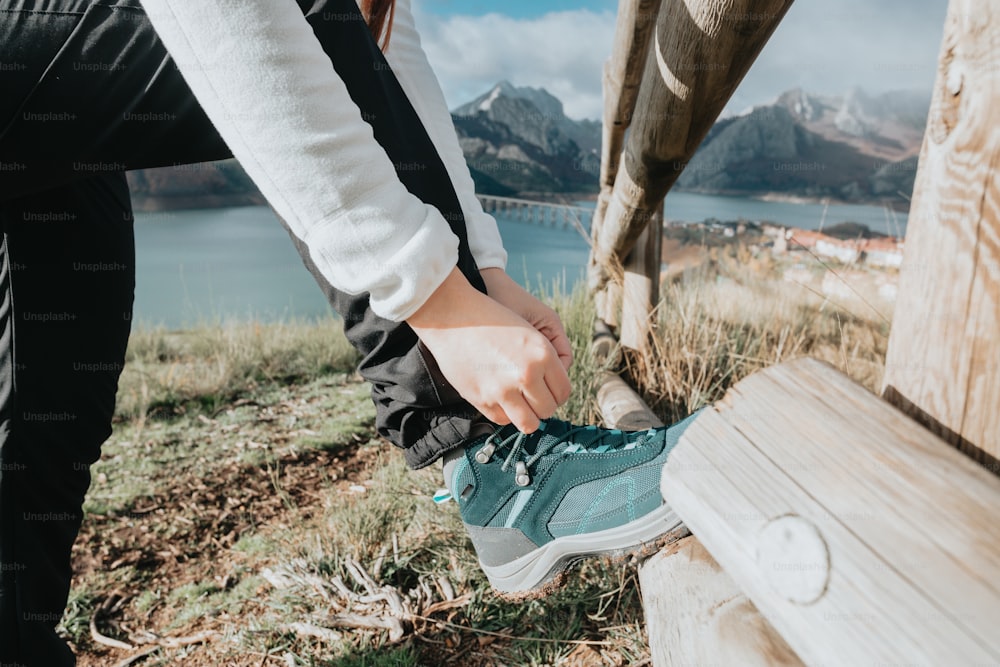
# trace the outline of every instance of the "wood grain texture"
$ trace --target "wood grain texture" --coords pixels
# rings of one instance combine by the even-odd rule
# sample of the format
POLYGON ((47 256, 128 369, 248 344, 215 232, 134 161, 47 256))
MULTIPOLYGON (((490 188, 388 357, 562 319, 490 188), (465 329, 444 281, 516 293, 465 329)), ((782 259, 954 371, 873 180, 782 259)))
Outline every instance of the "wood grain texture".
POLYGON ((1000 510, 1000 480, 909 418, 821 361, 805 359, 767 369, 738 383, 716 407, 705 411, 687 430, 668 461, 663 480, 663 493, 682 519, 807 664, 996 664, 1000 659, 1000 510), (815 527, 827 551, 812 549, 812 558, 799 555, 780 560, 760 558, 774 536, 765 529, 779 517, 798 517, 815 527), (774 581, 828 569, 826 588, 813 603, 788 593, 789 587, 774 581), (779 571, 761 572, 764 562, 779 571))
POLYGON ((625 347, 645 354, 649 350, 654 322, 654 310, 659 301, 659 280, 663 241, 663 206, 662 201, 649 224, 626 259, 622 292, 621 343, 625 347))
MULTIPOLYGON (((611 278, 615 258, 625 256, 695 151, 791 4, 793 0, 664 0, 659 11, 628 136, 625 141, 624 154, 594 247, 594 265, 608 269, 605 277, 611 278)), ((592 277, 591 284, 600 283, 598 277, 592 277)))
POLYGON ((761 667, 802 665, 800 660, 694 536, 680 540, 645 561, 639 571, 653 664, 657 666, 702 665, 761 667))
POLYGON ((888 349, 883 395, 947 440, 997 472, 1000 455, 1000 178, 1000 44, 996 26, 1000 24, 999 0, 951 0, 934 93, 911 206, 899 292, 888 349))

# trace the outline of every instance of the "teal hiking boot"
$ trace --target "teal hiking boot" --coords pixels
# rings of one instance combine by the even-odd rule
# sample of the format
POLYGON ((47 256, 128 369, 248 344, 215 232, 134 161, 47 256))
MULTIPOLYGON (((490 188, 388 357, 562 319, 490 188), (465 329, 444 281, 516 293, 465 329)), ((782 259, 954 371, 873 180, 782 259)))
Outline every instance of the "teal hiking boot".
POLYGON ((661 473, 670 452, 695 414, 672 426, 631 433, 592 426, 577 426, 555 419, 543 420, 539 431, 526 435, 509 425, 467 443, 451 471, 451 488, 487 578, 498 593, 511 599, 539 595, 559 584, 564 571, 576 561, 592 556, 625 557, 653 549, 664 536, 678 529, 682 523, 664 502, 660 490, 661 473))

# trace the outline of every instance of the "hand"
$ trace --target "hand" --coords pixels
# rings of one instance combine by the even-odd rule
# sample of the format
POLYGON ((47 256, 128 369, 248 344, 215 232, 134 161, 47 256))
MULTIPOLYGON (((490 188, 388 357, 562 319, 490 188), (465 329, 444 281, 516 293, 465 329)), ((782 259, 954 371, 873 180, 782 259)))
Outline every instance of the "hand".
POLYGON ((523 432, 530 433, 538 428, 540 419, 551 417, 559 405, 567 400, 570 394, 570 382, 560 357, 550 340, 527 321, 497 301, 473 288, 456 268, 420 309, 406 320, 433 355, 444 375, 460 395, 492 422, 499 424, 512 423, 523 432))
POLYGON ((482 269, 480 273, 486 284, 489 296, 523 318, 545 336, 555 349, 564 368, 568 371, 573 362, 572 348, 558 314, 522 288, 500 268, 482 269))

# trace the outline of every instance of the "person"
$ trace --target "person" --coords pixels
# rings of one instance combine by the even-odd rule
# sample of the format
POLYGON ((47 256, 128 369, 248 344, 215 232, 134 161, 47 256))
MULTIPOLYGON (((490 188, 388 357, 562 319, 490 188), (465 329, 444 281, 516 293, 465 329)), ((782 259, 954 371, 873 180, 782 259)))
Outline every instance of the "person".
POLYGON ((0 386, 0 665, 52 666, 73 664, 73 654, 56 633, 71 581, 70 549, 79 529, 90 467, 111 430, 115 394, 130 328, 135 264, 131 209, 125 171, 237 157, 286 227, 305 264, 343 319, 345 334, 361 353, 360 372, 371 385, 379 433, 402 449, 412 469, 443 460, 444 475, 488 579, 498 592, 514 597, 542 592, 577 558, 600 554, 628 554, 646 548, 679 523, 658 492, 661 468, 685 425, 633 433, 569 424, 552 417, 570 393, 571 346, 557 315, 507 277, 498 225, 479 205, 439 86, 423 52, 406 0, 333 0, 0 0, 0 386))

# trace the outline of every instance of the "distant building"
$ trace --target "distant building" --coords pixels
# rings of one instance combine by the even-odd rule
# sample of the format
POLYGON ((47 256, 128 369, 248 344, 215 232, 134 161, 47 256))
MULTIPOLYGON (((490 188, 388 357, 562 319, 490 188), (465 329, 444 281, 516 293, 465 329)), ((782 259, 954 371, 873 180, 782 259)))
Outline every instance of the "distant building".
POLYGON ((858 242, 854 241, 846 241, 828 237, 816 241, 815 250, 818 255, 835 259, 846 264, 853 264, 859 261, 861 257, 861 249, 858 242))
POLYGON ((795 228, 791 228, 786 233, 789 249, 794 250, 802 248, 813 249, 819 240, 833 240, 832 238, 821 233, 809 230, 804 230, 795 228))
POLYGON ((867 239, 863 245, 864 262, 868 265, 887 268, 900 268, 902 264, 904 244, 899 240, 892 238, 867 239))
POLYGON ((848 240, 837 239, 816 231, 793 229, 786 232, 788 249, 792 251, 803 248, 810 250, 819 256, 834 259, 845 264, 865 263, 872 266, 884 268, 899 268, 902 264, 903 244, 900 240, 893 238, 883 238, 848 240))

